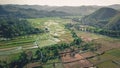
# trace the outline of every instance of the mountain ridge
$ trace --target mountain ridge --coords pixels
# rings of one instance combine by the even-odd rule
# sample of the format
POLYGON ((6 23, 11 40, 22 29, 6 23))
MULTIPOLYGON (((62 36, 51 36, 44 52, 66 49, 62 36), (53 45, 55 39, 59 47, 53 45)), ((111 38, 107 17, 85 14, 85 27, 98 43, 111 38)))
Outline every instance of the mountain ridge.
POLYGON ((68 16, 72 16, 70 15, 74 16, 78 15, 76 16, 83 15, 81 16, 88 15, 103 7, 111 7, 117 9, 115 10, 119 10, 120 5, 119 4, 117 5, 103 6, 89 5, 91 6, 50 6, 44 5, 46 6, 36 5, 19 5, 15 4, 17 5, 13 4, 9 4, 5 5, 0 5, 1 6, 2 6, 7 9, 12 10, 10 9, 8 8, 15 8, 11 11, 17 10, 19 11, 11 14, 12 15, 14 15, 16 13, 17 15, 16 16, 20 15, 24 17, 24 16, 27 17, 42 17, 57 16, 66 16, 64 15, 68 16), (21 9, 22 10, 24 10, 22 11, 26 13, 22 13, 21 9), (55 12, 56 15, 54 15, 55 12), (25 12, 26 11, 28 12, 25 12), (35 13, 32 13, 33 12, 35 13))

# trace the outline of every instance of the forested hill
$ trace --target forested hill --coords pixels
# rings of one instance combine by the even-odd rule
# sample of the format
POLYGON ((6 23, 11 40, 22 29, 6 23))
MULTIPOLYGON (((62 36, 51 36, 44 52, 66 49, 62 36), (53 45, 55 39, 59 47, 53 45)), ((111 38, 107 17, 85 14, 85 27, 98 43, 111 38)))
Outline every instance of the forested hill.
POLYGON ((8 38, 12 38, 18 36, 27 35, 32 34, 43 33, 44 31, 42 29, 34 28, 30 23, 29 24, 27 20, 25 20, 14 18, 0 18, 0 37, 8 38))
POLYGON ((103 7, 105 8, 101 8, 93 13, 87 16, 87 18, 92 18, 96 20, 107 20, 114 16, 118 13, 120 12, 116 10, 111 8, 103 7))
POLYGON ((27 9, 23 8, 16 7, 14 4, 14 6, 12 5, 13 6, 5 5, 0 5, 0 17, 10 17, 17 18, 15 17, 20 18, 32 18, 43 17, 47 17, 60 16, 65 16, 70 15, 68 13, 57 11, 49 11, 41 10, 37 10, 30 8, 27 9))
POLYGON ((82 18, 81 23, 82 21, 82 24, 93 26, 99 28, 103 28, 112 30, 116 30, 114 29, 119 30, 120 28, 120 27, 116 27, 116 26, 120 26, 119 22, 120 24, 120 18, 119 14, 120 16, 120 11, 114 10, 116 9, 108 8, 102 8, 98 10, 93 13, 82 18))
POLYGON ((120 13, 116 15, 111 19, 110 18, 109 23, 104 27, 110 30, 119 31, 120 31, 120 13))

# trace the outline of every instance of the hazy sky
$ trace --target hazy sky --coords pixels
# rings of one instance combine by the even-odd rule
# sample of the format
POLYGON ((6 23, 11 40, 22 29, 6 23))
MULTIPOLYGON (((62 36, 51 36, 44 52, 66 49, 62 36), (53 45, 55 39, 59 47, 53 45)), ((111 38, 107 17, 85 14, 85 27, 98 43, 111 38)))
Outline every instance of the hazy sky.
POLYGON ((0 0, 0 4, 23 4, 36 5, 44 5, 57 6, 75 6, 88 5, 107 5, 116 4, 120 4, 120 0, 0 0))

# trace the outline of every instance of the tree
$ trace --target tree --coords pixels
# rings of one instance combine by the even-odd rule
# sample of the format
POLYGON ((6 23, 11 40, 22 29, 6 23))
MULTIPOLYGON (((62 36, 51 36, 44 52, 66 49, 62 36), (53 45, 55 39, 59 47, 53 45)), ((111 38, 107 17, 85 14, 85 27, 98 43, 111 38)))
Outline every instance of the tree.
POLYGON ((90 48, 90 44, 89 43, 85 43, 87 44, 83 45, 82 50, 85 51, 83 50, 88 50, 90 48))
POLYGON ((75 38, 74 41, 74 42, 76 45, 80 45, 82 41, 82 39, 78 37, 79 38, 75 38))
POLYGON ((40 51, 41 50, 37 50, 35 55, 37 56, 37 60, 41 60, 42 59, 42 55, 40 51))
POLYGON ((18 63, 19 61, 18 67, 21 68, 27 63, 28 63, 28 61, 27 56, 25 52, 22 52, 20 56, 19 55, 18 63))

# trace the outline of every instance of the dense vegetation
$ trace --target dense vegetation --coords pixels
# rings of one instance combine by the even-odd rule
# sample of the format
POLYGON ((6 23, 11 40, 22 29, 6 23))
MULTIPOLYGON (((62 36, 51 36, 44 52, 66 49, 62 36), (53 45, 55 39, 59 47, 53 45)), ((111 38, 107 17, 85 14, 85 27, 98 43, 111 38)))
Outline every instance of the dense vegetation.
POLYGON ((24 35, 35 34, 44 32, 44 30, 36 28, 35 28, 29 23, 28 22, 28 21, 21 19, 19 19, 15 18, 17 19, 9 18, 0 18, 0 36, 6 38, 12 38, 16 36, 20 36, 24 35))

